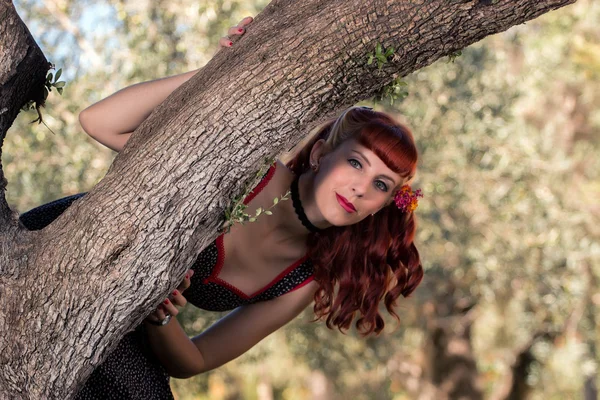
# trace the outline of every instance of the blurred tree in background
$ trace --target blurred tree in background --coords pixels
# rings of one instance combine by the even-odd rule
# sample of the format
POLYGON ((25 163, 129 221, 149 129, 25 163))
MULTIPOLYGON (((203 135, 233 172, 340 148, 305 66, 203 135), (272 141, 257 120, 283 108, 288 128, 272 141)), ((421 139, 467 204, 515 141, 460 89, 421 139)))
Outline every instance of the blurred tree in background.
MULTIPOLYGON (((393 103, 385 98, 372 106, 398 115, 415 133, 421 156, 415 188, 422 188, 425 196, 416 212, 419 218, 417 243, 426 271, 425 281, 413 298, 401 302, 401 324, 397 329, 391 317, 385 334, 365 340, 352 331, 345 335, 309 321, 312 317, 310 310, 240 358, 215 371, 187 380, 174 380, 172 385, 179 399, 441 399, 445 398, 538 399, 595 399, 598 385, 598 312, 600 308, 600 77, 600 5, 590 0, 581 1, 468 47, 455 59, 438 62, 404 79, 409 96, 393 103)), ((56 135, 42 125, 30 124, 36 113, 21 113, 4 144, 8 202, 21 212, 47 201, 90 189, 106 172, 115 154, 89 139, 78 126, 77 114, 87 106, 132 83, 199 68, 217 51, 219 37, 246 15, 256 15, 268 1, 212 0, 145 1, 21 0, 15 5, 50 61, 63 70, 63 79, 69 81, 62 97, 52 92, 43 119, 56 135)), ((180 318, 190 335, 198 333, 221 316, 188 307, 180 318)))

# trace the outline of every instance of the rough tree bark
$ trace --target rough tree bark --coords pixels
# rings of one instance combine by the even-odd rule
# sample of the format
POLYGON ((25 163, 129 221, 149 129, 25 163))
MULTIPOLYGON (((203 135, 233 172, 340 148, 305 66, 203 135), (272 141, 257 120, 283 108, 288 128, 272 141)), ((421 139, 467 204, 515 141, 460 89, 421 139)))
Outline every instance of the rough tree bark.
MULTIPOLYGON (((370 98, 396 77, 408 74, 489 35, 509 28, 576 0, 303 0, 274 0, 259 15, 235 48, 220 52, 192 79, 172 94, 135 132, 102 181, 46 229, 30 233, 20 225, 4 199, 5 179, 0 171, 0 398, 68 398, 119 339, 142 319, 177 284, 197 253, 218 235, 224 208, 266 157, 278 154, 298 141, 311 125, 361 100, 370 98), (367 56, 378 43, 397 49, 394 57, 379 70, 375 64, 367 65, 367 56)), ((9 0, 0 0, 0 136, 2 140, 22 105, 38 93, 49 65, 9 0)))

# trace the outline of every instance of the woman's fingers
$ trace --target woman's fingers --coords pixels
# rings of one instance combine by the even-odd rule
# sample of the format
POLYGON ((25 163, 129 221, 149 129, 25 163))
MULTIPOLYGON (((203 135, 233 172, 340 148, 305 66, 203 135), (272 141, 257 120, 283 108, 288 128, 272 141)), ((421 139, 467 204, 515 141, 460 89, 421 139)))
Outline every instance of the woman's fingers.
POLYGON ((230 37, 236 35, 240 36, 244 34, 246 30, 246 26, 247 26, 253 21, 253 17, 245 17, 235 26, 229 28, 227 34, 228 36, 220 38, 219 43, 220 47, 232 47, 233 43, 230 37))
POLYGON ((237 27, 242 28, 246 27, 248 25, 252 22, 253 22, 253 18, 250 16, 244 18, 238 23, 237 27))
POLYGON ((195 272, 191 269, 187 271, 185 277, 177 288, 178 291, 179 289, 179 292, 183 292, 184 291, 190 286, 191 282, 191 278, 195 272))
POLYGON ((163 320, 166 316, 164 309, 163 310, 162 305, 159 305, 155 311, 150 315, 150 317, 154 317, 153 320, 158 321, 159 321, 163 320))
POLYGON ((235 35, 241 35, 246 32, 245 31, 247 26, 253 21, 253 17, 246 17, 240 21, 237 25, 230 28, 229 28, 228 32, 228 36, 235 35))
POLYGON ((184 307, 187 303, 187 301, 180 291, 176 290, 174 290, 171 296, 171 302, 176 305, 180 307, 184 307))
POLYGON ((233 43, 228 37, 221 37, 219 41, 220 48, 221 47, 231 47, 233 43))
POLYGON ((242 27, 235 26, 228 29, 228 36, 238 35, 242 35, 245 31, 246 30, 242 27))
POLYGON ((156 308, 154 312, 149 315, 148 318, 156 322, 163 320, 167 315, 176 316, 179 312, 178 307, 182 307, 186 305, 187 301, 181 292, 189 287, 191 282, 190 281, 194 273, 195 272, 191 269, 186 272, 185 277, 177 289, 172 292, 168 299, 166 299, 156 308))
POLYGON ((179 312, 179 311, 172 302, 168 299, 167 299, 165 300, 164 300, 162 305, 161 305, 166 312, 172 316, 176 316, 179 312))

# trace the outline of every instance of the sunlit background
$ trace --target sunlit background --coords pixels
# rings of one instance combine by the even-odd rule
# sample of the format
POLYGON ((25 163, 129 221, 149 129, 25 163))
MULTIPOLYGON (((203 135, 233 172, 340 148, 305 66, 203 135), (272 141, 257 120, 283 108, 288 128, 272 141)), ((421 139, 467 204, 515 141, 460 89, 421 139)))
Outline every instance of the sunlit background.
MULTIPOLYGON (((424 195, 416 212, 419 222, 416 242, 427 275, 412 299, 401 301, 401 325, 388 318, 385 334, 365 340, 351 331, 346 335, 328 329, 321 323, 310 323, 310 310, 236 360, 219 369, 191 379, 171 381, 177 399, 287 399, 441 399, 448 398, 525 399, 596 399, 589 395, 600 383, 598 378, 600 246, 600 3, 583 0, 473 45, 453 61, 446 58, 405 78, 408 97, 390 102, 388 98, 370 105, 395 114, 413 129, 420 152, 419 172, 413 188, 422 188, 424 195)), ((91 189, 106 172, 115 154, 87 137, 78 124, 79 111, 126 85, 202 67, 218 49, 218 38, 245 16, 258 14, 267 1, 207 0, 144 1, 24 0, 15 2, 20 14, 48 58, 68 81, 62 97, 53 91, 42 114, 47 126, 29 123, 38 116, 33 112, 22 112, 7 136, 3 150, 3 166, 9 182, 7 193, 9 204, 21 212, 54 199, 91 189)), ((187 308, 180 319, 190 335, 200 332, 222 315, 187 308)))

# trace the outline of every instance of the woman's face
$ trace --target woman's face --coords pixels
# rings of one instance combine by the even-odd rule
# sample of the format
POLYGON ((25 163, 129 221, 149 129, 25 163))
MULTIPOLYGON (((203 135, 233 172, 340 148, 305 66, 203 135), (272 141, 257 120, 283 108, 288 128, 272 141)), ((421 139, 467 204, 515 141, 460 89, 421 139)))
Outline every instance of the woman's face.
POLYGON ((345 141, 333 151, 323 156, 323 139, 317 142, 311 153, 311 162, 318 164, 318 170, 314 182, 314 188, 315 202, 324 219, 334 226, 345 226, 354 224, 376 212, 391 203, 396 190, 401 187, 403 180, 400 175, 389 169, 383 161, 371 151, 358 143, 354 138, 345 141))

